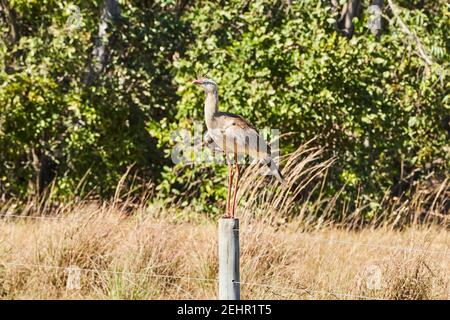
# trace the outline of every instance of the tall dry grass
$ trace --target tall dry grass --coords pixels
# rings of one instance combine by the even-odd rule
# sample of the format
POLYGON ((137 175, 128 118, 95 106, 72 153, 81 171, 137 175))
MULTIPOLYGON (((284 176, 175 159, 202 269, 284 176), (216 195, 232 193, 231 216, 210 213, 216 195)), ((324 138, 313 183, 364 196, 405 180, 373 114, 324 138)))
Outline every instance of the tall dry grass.
POLYGON ((245 170, 240 184, 239 197, 241 205, 240 210, 241 216, 248 219, 257 216, 276 217, 280 219, 296 216, 296 220, 305 226, 321 217, 322 219, 330 218, 333 199, 328 199, 326 203, 321 197, 327 171, 333 163, 334 159, 320 161, 324 149, 313 147, 306 143, 290 154, 280 159, 281 166, 285 181, 282 185, 273 181, 269 181, 264 173, 268 168, 262 167, 257 163, 252 164, 245 170), (312 195, 316 195, 316 199, 311 201, 312 195))
MULTIPOLYGON (((85 204, 72 209, 63 216, 42 218, 9 218, 0 220, 0 298, 5 299, 215 299, 217 295, 217 243, 216 224, 214 220, 194 222, 173 219, 169 213, 150 208, 129 215, 116 206, 85 204), (69 267, 81 268, 81 288, 73 290, 67 287, 69 267)), ((324 227, 312 232, 299 232, 295 224, 271 225, 259 218, 243 220, 241 227, 241 282, 242 298, 249 299, 449 299, 450 253, 447 230, 435 227, 412 227, 402 231, 395 231, 383 228, 353 231, 324 227), (372 267, 380 272, 381 277, 374 287, 369 273, 372 267)))
MULTIPOLYGON (((353 212, 336 212, 336 202, 341 194, 326 197, 322 192, 327 172, 334 162, 320 160, 323 151, 306 144, 293 153, 281 159, 286 182, 283 186, 273 183, 258 172, 259 167, 250 167, 244 172, 240 193, 239 217, 241 221, 241 293, 245 299, 449 299, 450 256, 447 219, 447 214, 443 209, 448 198, 448 180, 444 181, 425 192, 419 192, 408 201, 386 197, 385 203, 380 204, 382 220, 364 224, 360 206, 353 212), (336 221, 338 215, 345 218, 336 221)), ((53 202, 50 189, 47 197, 31 198, 23 206, 12 200, 3 202, 0 209, 0 299, 215 299, 217 295, 217 219, 194 214, 187 209, 169 208, 148 204, 149 193, 138 200, 132 198, 123 177, 111 202, 89 201, 74 198, 64 202, 53 202), (80 289, 70 287, 70 269, 78 269, 80 273, 80 289)))
POLYGON ((336 159, 323 160, 325 149, 313 146, 314 139, 300 146, 293 152, 279 159, 286 182, 282 185, 266 177, 267 168, 263 167, 256 163, 250 165, 244 172, 239 191, 240 207, 239 213, 241 217, 250 219, 256 216, 265 216, 278 219, 278 223, 295 217, 298 228, 305 230, 327 224, 354 229, 372 227, 402 228, 408 225, 425 224, 437 224, 449 227, 450 199, 450 179, 446 178, 441 181, 434 179, 430 176, 428 180, 416 183, 409 191, 408 195, 392 196, 388 189, 380 203, 370 203, 362 196, 358 195, 352 206, 343 199, 344 186, 337 192, 330 196, 323 191, 327 181, 327 174, 334 164, 336 159), (368 208, 371 204, 375 206, 368 215, 368 208))

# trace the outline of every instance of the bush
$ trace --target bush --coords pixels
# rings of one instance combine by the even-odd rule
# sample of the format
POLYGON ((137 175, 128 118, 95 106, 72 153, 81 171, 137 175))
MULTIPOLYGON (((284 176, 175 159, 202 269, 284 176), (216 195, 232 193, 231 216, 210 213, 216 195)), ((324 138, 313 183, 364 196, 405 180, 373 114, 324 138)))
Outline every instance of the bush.
POLYGON ((81 28, 68 30, 66 24, 70 12, 61 1, 14 1, 9 4, 17 16, 18 38, 11 37, 12 24, 4 7, 1 15, 0 70, 0 158, 0 191, 3 195, 22 197, 42 191, 54 180, 59 196, 91 192, 107 198, 112 194, 120 178, 130 167, 139 184, 150 179, 157 183, 160 196, 185 205, 191 204, 214 209, 225 196, 223 184, 226 171, 223 166, 195 166, 173 165, 169 158, 173 142, 169 133, 178 128, 192 129, 194 120, 203 120, 203 93, 189 84, 198 72, 206 72, 219 83, 221 108, 244 116, 260 127, 279 128, 282 133, 295 132, 280 141, 283 152, 289 152, 315 136, 316 143, 325 148, 324 160, 334 156, 338 158, 330 173, 326 191, 331 195, 344 186, 343 199, 351 205, 359 193, 365 203, 377 203, 388 188, 399 195, 407 191, 410 185, 432 174, 439 180, 448 172, 449 103, 447 70, 449 58, 447 27, 449 18, 444 0, 420 9, 410 8, 401 11, 402 20, 417 35, 433 62, 430 66, 418 54, 417 39, 406 37, 390 11, 385 12, 390 20, 380 39, 376 39, 366 27, 366 14, 354 20, 355 34, 350 41, 336 31, 332 11, 328 3, 310 0, 289 2, 268 0, 195 3, 162 1, 154 2, 130 1, 121 5, 121 16, 109 21, 106 39, 98 39, 98 26, 103 8, 95 1, 85 1, 80 9, 82 20, 81 28), (98 71, 92 50, 103 41, 107 50, 106 61, 98 71))

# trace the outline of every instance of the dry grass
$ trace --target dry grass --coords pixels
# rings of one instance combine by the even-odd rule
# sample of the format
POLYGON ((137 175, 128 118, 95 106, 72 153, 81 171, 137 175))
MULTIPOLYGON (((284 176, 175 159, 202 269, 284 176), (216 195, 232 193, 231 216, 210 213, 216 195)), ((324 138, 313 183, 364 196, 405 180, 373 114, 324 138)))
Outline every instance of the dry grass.
MULTIPOLYGON (((361 212, 364 204, 358 205, 354 212, 338 212, 335 205, 340 193, 328 198, 322 194, 327 172, 334 161, 319 161, 323 150, 305 145, 281 160, 287 184, 268 184, 256 167, 250 167, 243 175, 239 210, 241 247, 241 295, 246 299, 449 299, 450 255, 448 233, 448 206, 450 187, 448 179, 415 193, 409 200, 387 198, 379 206, 378 219, 368 223, 361 212)), ((91 202, 74 199, 61 203, 51 201, 51 188, 46 199, 30 199, 28 203, 18 206, 12 199, 0 205, 0 299, 215 299, 217 295, 217 220, 191 211, 145 205, 151 194, 144 195, 138 203, 130 198, 130 192, 123 192, 125 176, 121 181, 111 202, 91 202), (70 288, 68 268, 81 268, 80 289, 70 288)))
MULTIPOLYGON (((149 208, 128 216, 115 206, 100 206, 84 204, 70 210, 64 216, 33 219, 12 217, 0 220, 0 298, 5 299, 88 299, 216 299, 217 293, 216 222, 204 220, 200 222, 179 221, 167 211, 149 208), (71 291, 66 287, 68 274, 65 269, 71 266, 87 269, 81 272, 81 289, 71 291)), ((299 231, 295 223, 269 225, 262 219, 244 219, 241 225, 241 262, 242 298, 249 299, 359 299, 368 297, 390 299, 449 299, 449 261, 450 255, 447 230, 436 227, 412 227, 400 232, 386 229, 369 229, 356 232, 323 227, 314 232, 304 233, 299 231), (382 275, 374 285, 370 273, 374 268, 382 275)))
POLYGON ((439 224, 445 226, 449 226, 450 194, 450 176, 444 179, 435 179, 432 175, 425 181, 414 183, 408 195, 392 196, 388 190, 379 204, 371 202, 360 194, 354 201, 354 209, 349 209, 349 204, 345 202, 342 196, 345 186, 340 190, 330 197, 324 193, 328 170, 334 165, 335 159, 323 160, 324 148, 313 147, 314 140, 310 140, 290 154, 283 156, 280 161, 285 181, 283 185, 275 182, 269 183, 264 173, 268 169, 257 164, 250 165, 244 172, 239 192, 240 205, 239 216, 251 220, 254 216, 289 220, 294 216, 298 227, 307 230, 328 224, 339 225, 355 229, 370 227, 402 228, 408 225, 425 224, 439 224), (368 208, 373 218, 367 219, 368 208), (342 204, 337 207, 338 200, 342 204))

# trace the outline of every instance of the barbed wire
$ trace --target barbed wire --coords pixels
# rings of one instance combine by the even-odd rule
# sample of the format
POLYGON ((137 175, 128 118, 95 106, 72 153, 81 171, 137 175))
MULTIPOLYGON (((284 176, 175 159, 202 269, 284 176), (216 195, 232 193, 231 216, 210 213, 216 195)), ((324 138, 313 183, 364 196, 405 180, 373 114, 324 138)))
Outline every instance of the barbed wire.
MULTIPOLYGON (((434 254, 441 255, 445 257, 450 257, 449 246, 445 250, 427 249, 418 249, 413 247, 409 247, 394 245, 377 244, 375 243, 354 241, 320 237, 304 234, 300 234, 299 237, 310 240, 323 242, 327 243, 358 246, 370 247, 375 248, 380 248, 392 250, 397 250, 407 252, 413 252, 429 254, 434 254)), ((83 218, 84 217, 76 217, 62 216, 58 217, 44 216, 28 216, 11 214, 7 215, 0 216, 0 221, 10 217, 13 218, 27 218, 39 220, 60 220, 64 219, 72 221, 83 218)))
POLYGON ((23 215, 8 214, 0 216, 0 220, 5 220, 9 218, 18 218, 27 219, 46 220, 55 220, 70 219, 75 220, 75 218, 73 216, 72 218, 64 216, 52 217, 54 216, 37 216, 23 215))
MULTIPOLYGON (((52 269, 64 271, 75 268, 80 272, 95 273, 102 273, 126 275, 138 275, 158 278, 173 279, 177 279, 181 280, 183 279, 195 281, 210 282, 218 283, 220 281, 215 278, 206 278, 186 276, 168 275, 140 272, 104 270, 89 268, 80 268, 76 266, 72 266, 64 267, 60 266, 39 264, 23 263, 18 263, 2 262, 0 265, 7 266, 52 269)), ((383 298, 363 295, 355 295, 346 293, 320 290, 315 290, 307 288, 296 288, 251 282, 241 281, 234 282, 243 285, 269 288, 300 293, 306 293, 310 295, 316 294, 329 295, 337 297, 341 297, 376 300, 383 300, 383 298)))
POLYGON ((185 276, 181 276, 165 275, 150 273, 142 272, 122 271, 108 270, 104 270, 89 268, 82 268, 75 266, 70 266, 66 267, 51 265, 36 264, 24 263, 16 263, 4 262, 0 264, 0 265, 4 265, 22 267, 27 267, 44 268, 51 269, 66 270, 75 267, 79 270, 84 272, 95 273, 105 273, 116 274, 137 275, 173 279, 186 279, 199 281, 203 281, 218 282, 218 279, 205 278, 185 276))
POLYGON ((363 299, 378 300, 384 300, 383 298, 379 297, 368 296, 362 295, 356 295, 344 293, 328 291, 320 290, 316 290, 305 288, 296 288, 281 286, 277 286, 273 285, 265 284, 250 282, 235 281, 235 283, 241 284, 244 285, 264 287, 283 290, 287 291, 298 292, 306 293, 311 295, 315 294, 332 295, 337 297, 339 296, 346 297, 363 299))
POLYGON ((448 249, 443 250, 427 249, 418 249, 413 247, 409 247, 394 245, 389 245, 379 244, 367 242, 360 242, 348 240, 343 240, 331 238, 325 238, 302 234, 300 237, 310 240, 331 243, 336 244, 349 245, 362 246, 376 248, 382 248, 386 249, 404 251, 409 252, 413 252, 433 254, 439 254, 445 256, 450 256, 448 249))

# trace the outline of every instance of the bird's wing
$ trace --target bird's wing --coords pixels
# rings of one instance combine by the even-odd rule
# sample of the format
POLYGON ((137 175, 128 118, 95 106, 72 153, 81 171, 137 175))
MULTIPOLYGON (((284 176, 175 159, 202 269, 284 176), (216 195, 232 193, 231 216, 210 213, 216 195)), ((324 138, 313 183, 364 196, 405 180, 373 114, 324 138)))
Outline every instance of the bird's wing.
POLYGON ((270 147, 252 124, 241 116, 228 113, 220 113, 216 119, 218 120, 216 132, 211 132, 211 135, 219 147, 229 153, 245 154, 249 155, 253 158, 257 159, 266 165, 269 169, 270 174, 275 176, 281 184, 284 180, 278 166, 272 158, 270 147))
POLYGON ((216 141, 216 143, 220 145, 222 149, 232 153, 247 154, 255 158, 265 158, 271 155, 270 148, 264 139, 260 135, 255 126, 241 116, 228 113, 220 113, 217 117, 218 127, 221 132, 223 142, 216 141))
POLYGON ((218 113, 216 118, 219 124, 223 124, 219 122, 223 122, 224 127, 231 125, 234 125, 239 127, 243 129, 252 129, 258 133, 258 131, 256 127, 246 119, 242 116, 231 113, 223 112, 218 112, 218 113))

